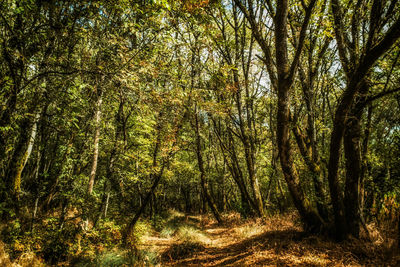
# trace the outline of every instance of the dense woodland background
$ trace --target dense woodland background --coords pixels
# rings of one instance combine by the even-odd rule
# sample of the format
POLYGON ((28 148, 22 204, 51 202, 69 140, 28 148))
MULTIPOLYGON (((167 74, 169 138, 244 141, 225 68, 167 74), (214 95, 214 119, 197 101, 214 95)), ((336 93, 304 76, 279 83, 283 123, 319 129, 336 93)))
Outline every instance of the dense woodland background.
POLYGON ((63 262, 99 243, 109 246, 134 247, 145 221, 157 229, 171 208, 189 215, 209 213, 220 224, 224 224, 224 215, 235 211, 243 218, 263 218, 294 211, 305 232, 326 237, 336 241, 369 237, 368 225, 372 224, 392 238, 399 236, 400 193, 400 3, 396 0, 312 0, 134 1, 80 1, 2 0, 0 6, 0 193, 1 239, 12 260, 29 250, 49 263, 63 262))

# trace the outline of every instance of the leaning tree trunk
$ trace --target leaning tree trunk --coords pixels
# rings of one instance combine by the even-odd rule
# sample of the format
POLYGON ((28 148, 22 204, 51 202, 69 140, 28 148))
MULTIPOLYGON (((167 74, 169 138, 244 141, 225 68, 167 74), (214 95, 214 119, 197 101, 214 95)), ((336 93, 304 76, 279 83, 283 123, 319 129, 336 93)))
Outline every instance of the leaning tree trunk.
MULTIPOLYGON (((123 236, 123 241, 126 245, 130 245, 130 237, 133 231, 136 224, 150 202, 152 196, 160 181, 166 164, 164 160, 159 170, 156 174, 152 173, 149 177, 153 179, 153 183, 149 191, 142 202, 140 207, 133 218, 127 226, 123 236)), ((161 140, 160 133, 161 129, 161 125, 159 123, 157 126, 157 138, 154 149, 153 156, 153 161, 152 165, 154 170, 158 165, 157 158, 158 156, 161 144, 160 145, 161 140)))
POLYGON ((323 185, 321 175, 322 177, 322 171, 318 159, 313 158, 313 148, 310 152, 310 150, 305 143, 306 137, 302 135, 298 126, 292 126, 292 131, 295 137, 300 152, 310 172, 311 177, 313 182, 316 199, 316 203, 317 209, 322 219, 327 221, 328 217, 327 206, 326 207, 325 195, 323 189, 323 185))
MULTIPOLYGON (((131 245, 130 242, 131 242, 130 237, 134 229, 134 228, 140 217, 149 203, 157 187, 160 182, 164 172, 165 168, 168 164, 169 160, 174 153, 172 149, 168 154, 163 160, 158 172, 150 174, 150 178, 153 178, 153 183, 149 191, 146 195, 139 209, 134 216, 127 226, 124 232, 122 240, 125 245, 131 245)), ((153 154, 153 164, 152 162, 153 169, 157 169, 158 163, 157 158, 160 150, 161 142, 161 131, 162 127, 160 122, 159 122, 156 129, 157 133, 157 138, 153 154)), ((178 121, 175 128, 173 141, 172 148, 176 144, 179 132, 182 127, 187 114, 185 113, 182 118, 178 121)), ((162 111, 159 114, 159 120, 161 121, 162 115, 162 111)))
POLYGON ((19 199, 19 195, 21 188, 20 189, 21 181, 21 176, 25 166, 31 154, 35 140, 37 132, 37 124, 39 120, 41 111, 40 112, 40 108, 36 113, 31 131, 31 132, 26 150, 22 157, 19 161, 16 172, 14 179, 13 177, 14 185, 14 192, 16 196, 17 199, 19 199))
POLYGON ((150 202, 153 194, 159 183, 162 177, 164 169, 166 164, 164 163, 163 163, 159 172, 154 176, 154 180, 152 186, 143 201, 141 206, 137 212, 136 213, 134 217, 129 223, 125 231, 123 236, 123 240, 125 244, 128 244, 129 240, 128 240, 131 235, 136 224, 146 208, 150 202))
POLYGON ((296 208, 299 212, 302 219, 305 224, 305 228, 310 231, 317 231, 322 225, 322 221, 318 214, 312 208, 308 201, 307 201, 299 182, 299 177, 297 171, 294 166, 292 156, 292 151, 290 142, 289 119, 288 91, 285 87, 285 83, 283 83, 278 94, 277 130, 277 138, 280 161, 283 173, 296 208))
POLYGON ((244 176, 240 166, 239 161, 235 147, 234 140, 230 129, 228 133, 229 135, 230 154, 231 162, 231 168, 232 176, 237 184, 239 189, 241 193, 242 207, 244 212, 248 214, 248 213, 252 213, 256 214, 257 212, 257 205, 253 198, 251 198, 250 194, 246 186, 244 176))

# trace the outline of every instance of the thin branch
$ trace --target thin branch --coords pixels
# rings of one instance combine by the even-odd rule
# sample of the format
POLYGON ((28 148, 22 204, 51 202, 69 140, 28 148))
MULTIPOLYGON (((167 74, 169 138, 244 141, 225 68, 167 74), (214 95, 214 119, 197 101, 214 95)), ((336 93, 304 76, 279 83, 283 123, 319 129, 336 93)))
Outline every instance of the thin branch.
POLYGON ((334 20, 334 24, 335 24, 334 28, 336 39, 339 55, 344 71, 347 77, 348 79, 349 77, 350 70, 349 63, 350 65, 349 60, 347 57, 347 52, 345 44, 344 35, 344 28, 342 22, 342 17, 340 5, 338 1, 339 0, 332 0, 331 3, 331 9, 333 14, 334 20))
POLYGON ((390 94, 395 93, 400 91, 400 87, 390 90, 386 91, 384 91, 373 96, 371 96, 366 99, 365 100, 362 105, 364 107, 371 102, 372 102, 380 98, 390 94))
POLYGON ((274 88, 277 88, 277 78, 275 73, 273 69, 274 64, 273 63, 272 57, 271 48, 262 35, 253 13, 248 10, 241 2, 240 0, 234 0, 234 1, 249 22, 255 38, 260 46, 264 54, 265 60, 263 60, 266 64, 269 75, 274 88))
POLYGON ((316 2, 316 0, 312 0, 308 7, 307 7, 305 16, 300 33, 300 35, 294 59, 291 65, 289 75, 287 80, 292 81, 294 77, 300 58, 301 53, 303 48, 306 35, 306 33, 310 20, 313 8, 316 2))

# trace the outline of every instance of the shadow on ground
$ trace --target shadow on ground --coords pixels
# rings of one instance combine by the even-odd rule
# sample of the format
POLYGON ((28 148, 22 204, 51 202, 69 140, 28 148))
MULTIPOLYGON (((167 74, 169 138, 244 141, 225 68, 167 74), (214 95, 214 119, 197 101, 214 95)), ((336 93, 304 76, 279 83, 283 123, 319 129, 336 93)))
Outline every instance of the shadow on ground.
MULTIPOLYGON (((191 266, 252 266, 256 265, 273 266, 363 266, 367 265, 372 266, 382 266, 381 264, 388 266, 398 266, 399 261, 393 258, 392 255, 387 255, 379 253, 376 248, 371 247, 349 242, 338 244, 313 236, 306 235, 298 230, 287 229, 289 230, 282 230, 268 231, 237 242, 233 242, 225 246, 217 247, 211 246, 190 252, 176 258, 170 257, 170 261, 165 263, 170 265, 191 266)), ((229 228, 218 233, 211 235, 229 234, 229 228)), ((166 254, 171 253, 167 249, 166 254)))

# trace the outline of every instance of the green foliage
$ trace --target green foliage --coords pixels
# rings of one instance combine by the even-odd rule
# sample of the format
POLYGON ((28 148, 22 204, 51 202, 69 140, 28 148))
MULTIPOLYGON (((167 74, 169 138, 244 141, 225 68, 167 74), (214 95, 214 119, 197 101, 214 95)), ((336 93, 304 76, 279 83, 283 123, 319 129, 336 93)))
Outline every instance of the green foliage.
POLYGON ((137 243, 140 243, 143 237, 147 235, 152 231, 152 227, 149 221, 145 220, 140 220, 135 226, 135 228, 133 234, 134 241, 137 243))

